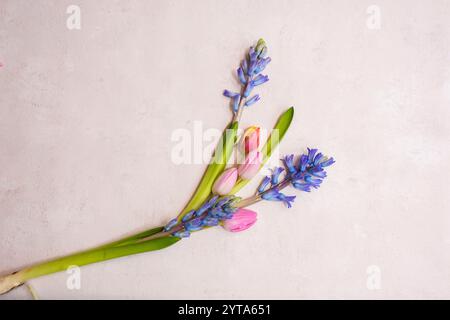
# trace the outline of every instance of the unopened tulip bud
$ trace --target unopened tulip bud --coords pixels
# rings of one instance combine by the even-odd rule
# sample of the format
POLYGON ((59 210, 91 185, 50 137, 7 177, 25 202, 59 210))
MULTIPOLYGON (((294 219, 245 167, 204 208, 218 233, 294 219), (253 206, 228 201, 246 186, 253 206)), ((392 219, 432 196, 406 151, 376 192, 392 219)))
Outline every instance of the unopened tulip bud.
POLYGON ((237 169, 233 167, 226 170, 218 177, 214 184, 212 189, 213 193, 220 195, 227 195, 232 189, 237 181, 238 175, 237 169))
POLYGON ((238 172, 239 176, 243 179, 248 180, 254 177, 261 167, 262 163, 262 155, 261 153, 257 151, 253 151, 246 157, 244 163, 239 166, 238 168, 238 172))
POLYGON ((258 149, 260 141, 260 128, 256 126, 251 126, 246 129, 243 134, 241 138, 240 144, 240 148, 241 152, 247 155, 251 152, 258 149))
POLYGON ((251 210, 240 208, 234 213, 232 218, 224 221, 223 224, 224 229, 231 232, 237 232, 245 230, 252 226, 256 222, 257 218, 257 213, 251 210))

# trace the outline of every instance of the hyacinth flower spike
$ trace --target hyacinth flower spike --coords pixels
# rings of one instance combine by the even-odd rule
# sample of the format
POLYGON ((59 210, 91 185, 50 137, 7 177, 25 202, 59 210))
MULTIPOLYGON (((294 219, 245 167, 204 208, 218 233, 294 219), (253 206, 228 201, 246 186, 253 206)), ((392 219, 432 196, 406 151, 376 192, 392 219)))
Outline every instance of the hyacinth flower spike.
POLYGON ((231 99, 231 105, 234 115, 234 120, 239 121, 242 115, 243 107, 248 107, 254 104, 260 100, 260 95, 258 94, 251 95, 254 88, 270 80, 267 75, 262 75, 261 73, 271 61, 271 57, 266 57, 267 51, 267 47, 264 40, 260 39, 255 47, 250 47, 248 54, 241 63, 236 72, 241 87, 238 93, 228 90, 224 90, 223 95, 231 99))
POLYGON ((264 177, 255 195, 239 202, 236 206, 241 207, 248 206, 262 200, 275 201, 283 202, 289 209, 295 200, 295 196, 287 196, 280 191, 290 185, 296 189, 302 191, 309 192, 313 189, 317 189, 321 184, 326 176, 325 168, 336 162, 332 157, 328 158, 317 152, 317 149, 308 149, 308 153, 298 157, 297 163, 294 162, 294 155, 289 155, 284 157, 283 161, 285 168, 276 168, 272 170, 272 177, 268 176, 264 177), (281 172, 285 172, 284 176, 280 178, 281 172))

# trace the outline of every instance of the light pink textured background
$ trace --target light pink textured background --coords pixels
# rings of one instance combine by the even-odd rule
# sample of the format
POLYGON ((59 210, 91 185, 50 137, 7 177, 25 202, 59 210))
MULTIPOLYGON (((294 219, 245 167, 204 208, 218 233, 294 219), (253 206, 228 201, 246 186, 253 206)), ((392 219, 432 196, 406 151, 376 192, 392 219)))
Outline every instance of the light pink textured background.
MULTIPOLYGON (((281 153, 301 152, 308 146, 315 146, 338 159, 320 191, 299 195, 294 209, 287 209, 276 203, 258 203, 259 221, 253 228, 242 234, 230 234, 218 228, 200 233, 166 250, 83 267, 81 290, 67 290, 65 272, 30 281, 41 298, 450 298, 450 213, 448 182, 450 178, 450 1, 441 1, 147 1, 0 1, 0 119, 0 272, 116 239, 122 235, 166 222, 183 206, 202 174, 204 165, 176 165, 171 162, 171 133, 178 128, 192 129, 194 120, 202 120, 205 128, 223 128, 229 119, 229 110, 220 90, 237 87, 232 73, 247 47, 261 36, 267 40, 273 61, 266 71, 272 80, 259 91, 264 98, 244 115, 243 123, 271 126, 278 115, 290 105, 296 106, 295 120, 282 145, 281 153), (72 3, 81 6, 82 30, 66 29, 66 7, 72 3), (374 4, 381 8, 381 30, 367 29, 367 6, 374 4), (366 269, 373 264, 381 269, 381 289, 368 290, 366 269)), ((0 299, 30 298, 23 286, 0 299)))

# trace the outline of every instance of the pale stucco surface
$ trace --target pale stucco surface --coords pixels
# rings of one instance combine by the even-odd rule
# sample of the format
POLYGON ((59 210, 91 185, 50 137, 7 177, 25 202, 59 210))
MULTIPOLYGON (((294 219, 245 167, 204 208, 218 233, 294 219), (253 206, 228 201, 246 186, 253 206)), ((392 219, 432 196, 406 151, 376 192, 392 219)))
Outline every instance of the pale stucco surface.
MULTIPOLYGON (((175 164, 171 159, 173 131, 182 128, 193 131, 195 121, 202 121, 203 128, 223 129, 230 117, 227 100, 220 95, 223 88, 237 89, 233 71, 248 46, 262 36, 268 42, 272 62, 266 71, 272 80, 259 90, 263 99, 244 114, 243 123, 270 127, 278 115, 290 105, 296 106, 295 118, 279 153, 303 152, 310 145, 338 159, 319 191, 299 194, 294 208, 287 209, 277 203, 261 203, 252 207, 259 212, 259 222, 249 231, 234 235, 218 228, 203 232, 164 251, 125 258, 82 268, 81 290, 69 290, 66 285, 67 274, 61 273, 30 281, 41 298, 277 298, 450 298, 450 212, 448 182, 450 178, 450 1, 111 1, 0 1, 0 188, 0 272, 116 239, 120 236, 166 222, 181 209, 198 182, 205 166, 201 164, 175 164), (81 30, 66 29, 67 7, 73 3, 81 8, 81 30), (380 29, 367 28, 368 6, 377 5, 381 13, 380 29), (369 285, 373 269, 381 286, 369 285)), ((0 299, 30 298, 23 286, 0 299)))

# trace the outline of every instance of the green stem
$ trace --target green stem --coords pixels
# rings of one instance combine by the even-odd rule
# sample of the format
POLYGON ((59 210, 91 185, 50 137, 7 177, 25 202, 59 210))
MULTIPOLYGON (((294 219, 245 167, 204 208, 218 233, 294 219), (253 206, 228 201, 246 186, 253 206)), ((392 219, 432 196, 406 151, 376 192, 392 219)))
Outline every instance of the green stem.
MULTIPOLYGON (((162 249, 174 244, 180 240, 180 238, 168 236, 137 243, 125 244, 124 240, 130 241, 133 236, 122 240, 100 247, 74 254, 41 263, 28 267, 9 275, 0 278, 0 294, 5 293, 31 279, 42 276, 65 270, 72 265, 81 266, 97 262, 104 261, 116 258, 140 253, 162 249)), ((134 236, 141 236, 143 233, 134 236)))
POLYGON ((135 243, 138 241, 145 239, 162 231, 164 227, 160 226, 162 227, 158 227, 150 229, 144 231, 121 239, 113 242, 108 243, 99 247, 97 247, 97 249, 113 247, 121 246, 129 244, 135 243))
POLYGON ((238 125, 238 121, 233 121, 224 131, 222 136, 215 150, 213 157, 204 174, 195 192, 190 200, 178 217, 179 221, 188 212, 199 207, 200 205, 204 203, 211 193, 213 184, 218 175, 223 171, 231 155, 236 139, 238 125))
POLYGON ((290 179, 286 179, 275 185, 265 191, 256 194, 250 197, 243 199, 242 199, 235 204, 236 207, 241 208, 249 206, 262 200, 262 196, 267 193, 276 188, 279 190, 283 189, 289 185, 291 181, 290 179))

